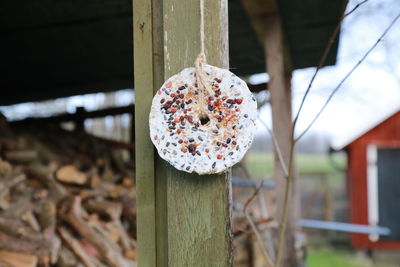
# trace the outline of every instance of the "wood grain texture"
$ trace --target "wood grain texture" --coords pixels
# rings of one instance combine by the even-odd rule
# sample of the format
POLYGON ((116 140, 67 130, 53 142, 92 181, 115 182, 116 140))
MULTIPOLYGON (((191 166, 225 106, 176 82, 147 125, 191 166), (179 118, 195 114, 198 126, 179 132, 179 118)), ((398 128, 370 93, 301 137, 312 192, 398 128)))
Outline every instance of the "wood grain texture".
MULTIPOLYGON (((148 116, 153 95, 165 79, 186 67, 193 66, 196 57, 200 50, 199 17, 200 0, 179 1, 175 0, 134 0, 134 53, 135 85, 136 167, 138 214, 137 218, 138 240, 138 266, 231 266, 231 226, 230 216, 231 193, 230 174, 202 176, 180 172, 158 157, 149 138, 148 116)), ((227 20, 228 12, 226 0, 205 0, 206 51, 209 64, 228 68, 228 27, 227 20)))
POLYGON ((140 99, 140 101, 136 101, 135 112, 135 123, 136 163, 137 209, 137 216, 138 262, 138 266, 156 266, 156 216, 155 173, 155 158, 153 145, 149 137, 148 116, 153 95, 154 83, 155 78, 154 69, 153 22, 153 0, 135 0, 133 2, 134 54, 135 99, 140 99))
MULTIPOLYGON (((231 266, 230 202, 230 178, 228 174, 201 176, 180 172, 169 166, 165 169, 167 180, 168 230, 168 266, 231 266)), ((187 67, 193 66, 195 59, 200 51, 200 0, 181 1, 177 0, 165 0, 164 5, 164 39, 165 75, 168 77, 187 67)), ((228 47, 227 0, 205 0, 205 45, 208 62, 216 66, 228 68, 228 47)))
MULTIPOLYGON (((17 253, 8 251, 0 250, 0 262, 2 263, 7 263, 12 265, 10 266, 27 267, 36 267, 38 262, 38 257, 34 255, 27 254, 21 253, 17 253)), ((4 264, 6 267, 8 265, 4 264)), ((0 264, 2 266, 4 265, 0 264)))
MULTIPOLYGON (((279 14, 274 14, 269 14, 266 18, 265 25, 265 46, 267 67, 270 77, 270 81, 268 87, 271 94, 271 107, 273 123, 273 130, 284 161, 288 169, 290 159, 292 119, 291 96, 291 73, 285 73, 284 46, 279 14)), ((295 172, 293 175, 291 189, 289 193, 289 213, 284 243, 283 266, 298 266, 297 262, 295 244, 295 237, 296 223, 299 217, 299 208, 300 202, 298 198, 298 183, 295 172)), ((274 176, 277 182, 278 198, 278 218, 281 218, 284 208, 284 199, 287 181, 285 173, 282 168, 276 152, 274 158, 274 176)))

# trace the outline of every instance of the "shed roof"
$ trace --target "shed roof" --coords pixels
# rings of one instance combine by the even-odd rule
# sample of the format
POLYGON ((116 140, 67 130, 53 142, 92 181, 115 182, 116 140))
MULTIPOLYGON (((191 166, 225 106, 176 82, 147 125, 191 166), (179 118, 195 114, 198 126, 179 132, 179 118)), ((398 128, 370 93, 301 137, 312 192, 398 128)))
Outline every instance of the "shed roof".
MULTIPOLYGON (((1 75, 0 84, 1 94, 0 105, 42 100, 79 94, 109 91, 133 87, 132 46, 132 0, 114 0, 106 1, 90 0, 82 1, 78 0, 60 1, 45 0, 29 1, 0 1, 0 71, 1 75)), ((344 1, 283 0, 279 3, 293 68, 299 68, 315 66, 338 20, 344 1)), ((244 76, 265 71, 264 50, 253 29, 240 0, 229 0, 229 10, 230 64, 233 71, 239 75, 244 76)), ((326 65, 336 64, 337 41, 327 59, 326 65)))
POLYGON ((333 149, 337 150, 341 150, 349 145, 354 141, 372 130, 382 123, 398 113, 400 113, 400 105, 397 105, 390 109, 390 108, 383 112, 376 112, 374 117, 371 117, 369 123, 364 125, 362 128, 359 128, 351 129, 350 133, 346 136, 346 138, 334 140, 333 141, 331 145, 333 149))

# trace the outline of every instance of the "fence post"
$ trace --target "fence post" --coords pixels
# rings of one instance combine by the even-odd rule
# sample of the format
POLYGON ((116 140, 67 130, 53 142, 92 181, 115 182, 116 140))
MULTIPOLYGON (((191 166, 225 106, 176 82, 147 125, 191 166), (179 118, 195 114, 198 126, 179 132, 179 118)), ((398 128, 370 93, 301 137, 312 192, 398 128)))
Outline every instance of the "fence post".
MULTIPOLYGON (((149 138, 148 119, 152 96, 166 78, 187 67, 193 66, 196 57, 200 50, 200 0, 134 0, 134 66, 135 88, 135 114, 137 203, 138 261, 140 266, 231 266, 231 186, 229 174, 199 176, 178 171, 158 157, 149 138)), ((208 62, 213 65, 228 68, 228 17, 227 0, 205 0, 205 23, 206 51, 208 62)))

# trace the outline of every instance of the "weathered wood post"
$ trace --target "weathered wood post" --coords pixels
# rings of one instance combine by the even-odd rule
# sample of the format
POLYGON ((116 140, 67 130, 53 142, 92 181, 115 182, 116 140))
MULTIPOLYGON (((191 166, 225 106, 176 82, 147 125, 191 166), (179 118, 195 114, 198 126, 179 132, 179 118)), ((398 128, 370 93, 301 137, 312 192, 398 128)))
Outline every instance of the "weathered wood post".
MULTIPOLYGON (((137 201, 138 262, 140 266, 231 266, 231 232, 230 217, 231 187, 229 174, 200 176, 177 171, 158 157, 149 137, 148 118, 152 97, 165 79, 186 67, 192 66, 200 50, 200 0, 134 0, 134 48, 136 163, 137 201)), ((208 62, 213 65, 228 68, 228 17, 227 0, 204 0, 205 8, 205 43, 208 62)))
MULTIPOLYGON (((292 112, 291 102, 292 98, 291 93, 291 71, 285 58, 284 44, 280 17, 276 8, 275 12, 268 14, 265 19, 265 49, 267 70, 270 76, 270 81, 268 85, 271 96, 271 106, 273 125, 273 130, 286 167, 289 168, 291 146, 292 112)), ((284 246, 282 266, 288 267, 291 266, 299 266, 295 246, 295 235, 300 209, 300 202, 297 195, 298 191, 296 174, 294 172, 290 191, 289 212, 289 216, 287 224, 284 246)), ((274 176, 277 182, 278 204, 278 217, 281 218, 284 208, 284 201, 287 179, 275 150, 274 161, 274 176)))

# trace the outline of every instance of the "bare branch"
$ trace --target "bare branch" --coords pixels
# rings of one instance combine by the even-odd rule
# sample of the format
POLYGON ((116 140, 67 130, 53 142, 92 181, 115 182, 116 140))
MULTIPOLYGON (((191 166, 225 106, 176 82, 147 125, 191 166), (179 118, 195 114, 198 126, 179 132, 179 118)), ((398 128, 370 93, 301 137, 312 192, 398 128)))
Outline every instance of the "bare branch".
POLYGON ((261 189, 264 182, 263 180, 258 187, 257 187, 253 193, 253 194, 246 202, 244 206, 244 212, 246 212, 249 205, 258 194, 261 189))
POLYGON ((289 159, 289 169, 288 174, 286 178, 286 183, 284 201, 283 208, 283 212, 281 217, 279 226, 280 228, 278 242, 278 247, 276 257, 276 267, 279 267, 281 264, 284 248, 283 246, 286 234, 287 222, 288 218, 291 188, 293 179, 293 166, 294 148, 295 144, 294 139, 294 125, 292 125, 291 138, 291 143, 289 159))
MULTIPOLYGON (((336 38, 339 32, 342 21, 356 10, 362 5, 368 1, 369 0, 364 0, 356 5, 353 9, 346 13, 341 16, 339 21, 337 25, 328 42, 328 44, 324 51, 322 55, 319 63, 309 83, 305 93, 303 97, 299 108, 294 120, 294 125, 296 125, 298 119, 303 106, 311 88, 314 81, 319 71, 322 67, 324 64, 326 60, 326 58, 333 45, 336 38)), ((345 3, 345 8, 346 8, 349 1, 347 0, 345 3)))
POLYGON ((248 212, 248 208, 250 204, 258 194, 260 191, 262 187, 264 181, 262 181, 258 187, 254 191, 252 196, 247 200, 244 206, 243 213, 244 211, 245 216, 249 223, 257 239, 264 256, 266 260, 267 265, 270 267, 274 267, 274 264, 271 259, 266 248, 265 249, 264 243, 258 230, 251 218, 248 212))
MULTIPOLYGON (((365 0, 359 3, 351 10, 345 14, 343 16, 342 20, 346 17, 352 13, 362 5, 368 1, 369 0, 365 0)), ((347 7, 347 2, 346 5, 347 7)))
MULTIPOLYGON (((319 71, 322 67, 324 64, 326 60, 326 58, 333 45, 336 38, 339 32, 342 21, 356 10, 362 5, 368 1, 369 0, 364 0, 356 5, 353 9, 346 13, 341 16, 339 21, 334 31, 330 37, 328 44, 324 51, 322 55, 319 63, 309 83, 305 93, 302 99, 300 106, 294 119, 294 123, 292 124, 296 125, 298 119, 301 111, 314 81, 319 71)), ((348 0, 347 0, 345 4, 345 8, 347 6, 348 2, 348 0)))
MULTIPOLYGON (((328 54, 331 49, 338 34, 340 29, 341 24, 343 20, 346 16, 350 14, 350 13, 346 13, 348 14, 342 14, 336 27, 329 39, 328 44, 324 51, 312 77, 309 83, 305 93, 302 98, 301 103, 293 122, 294 126, 296 125, 298 119, 306 99, 311 89, 313 83, 320 69, 321 69, 325 62, 328 54)), ((352 13, 353 12, 357 9, 359 5, 358 5, 350 12, 352 13)), ((349 1, 347 0, 346 0, 344 11, 349 1)))
POLYGON ((244 211, 246 219, 247 219, 257 239, 264 256, 269 267, 273 267, 275 266, 270 257, 268 254, 267 249, 265 248, 263 240, 257 228, 251 218, 247 211, 244 211))
POLYGON ((285 162, 284 161, 281 150, 278 143, 276 138, 273 132, 269 126, 259 117, 258 118, 259 120, 267 130, 271 136, 272 139, 278 156, 278 158, 285 176, 288 176, 288 169, 285 162))
POLYGON ((326 101, 320 110, 309 125, 306 128, 295 140, 296 143, 312 126, 319 117, 333 97, 347 79, 358 67, 367 57, 375 48, 382 40, 384 36, 385 36, 395 23, 400 17, 400 12, 392 21, 382 34, 366 53, 364 55, 353 67, 345 76, 339 83, 331 93, 326 101))
MULTIPOLYGON (((398 14, 393 20, 390 24, 375 43, 366 53, 361 59, 349 72, 332 92, 322 108, 317 115, 306 129, 296 138, 294 138, 295 124, 294 122, 291 130, 291 139, 292 139, 290 152, 289 163, 289 168, 288 175, 286 180, 286 184, 284 200, 284 208, 282 216, 280 222, 280 231, 279 235, 277 256, 276 267, 281 266, 284 247, 283 246, 285 238, 286 232, 289 209, 290 195, 293 179, 293 169, 292 171, 293 164, 294 148, 296 143, 311 127, 320 115, 330 101, 334 95, 345 81, 354 71, 365 59, 368 55, 378 44, 391 28, 394 24, 399 18, 400 14, 398 14)), ((363 1, 352 10, 343 16, 351 14, 357 7, 366 2, 367 1, 363 1)), ((300 110, 296 116, 295 120, 297 121, 300 110)), ((315 79, 316 72, 311 82, 315 79)), ((303 103, 305 98, 303 96, 303 103)))

